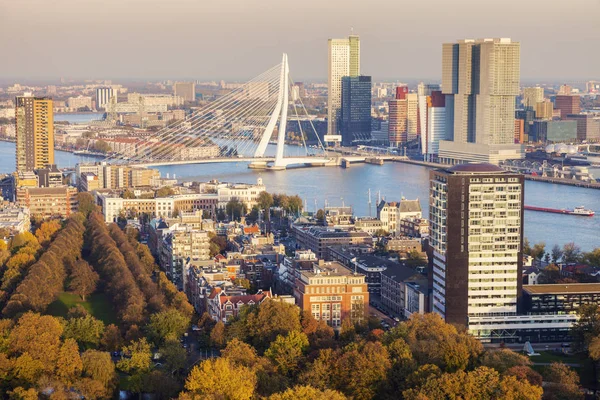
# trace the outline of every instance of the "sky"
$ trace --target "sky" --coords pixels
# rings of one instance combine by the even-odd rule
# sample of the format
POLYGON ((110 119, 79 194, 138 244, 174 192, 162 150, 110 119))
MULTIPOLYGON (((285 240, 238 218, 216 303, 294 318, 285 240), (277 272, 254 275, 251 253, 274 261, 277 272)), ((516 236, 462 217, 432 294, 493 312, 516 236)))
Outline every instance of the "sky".
POLYGON ((374 80, 439 80, 441 76, 441 44, 463 38, 508 37, 521 43, 521 80, 549 81, 553 80, 576 81, 600 78, 600 0, 246 0, 0 0, 0 79, 47 79, 66 78, 147 80, 151 79, 248 80, 280 62, 282 52, 288 52, 291 77, 295 80, 327 80, 327 39, 346 37, 352 30, 361 38, 361 73, 373 76, 374 80))

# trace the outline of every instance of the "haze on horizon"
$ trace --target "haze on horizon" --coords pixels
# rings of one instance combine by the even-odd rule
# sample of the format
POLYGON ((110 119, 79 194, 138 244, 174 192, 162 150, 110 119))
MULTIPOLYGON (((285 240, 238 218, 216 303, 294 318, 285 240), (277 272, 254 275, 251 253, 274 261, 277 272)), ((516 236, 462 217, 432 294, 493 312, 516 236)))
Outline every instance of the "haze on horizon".
POLYGON ((600 78, 600 53, 597 49, 600 37, 600 0, 516 0, 488 1, 474 0, 384 1, 377 3, 364 0, 307 0, 300 2, 273 0, 231 0, 227 1, 195 0, 0 0, 0 55, 0 79, 54 79, 60 77, 94 79, 154 79, 247 80, 279 62, 283 51, 288 53, 292 77, 297 81, 306 79, 327 80, 327 39, 348 36, 351 26, 361 39, 361 72, 378 80, 441 79, 441 44, 463 38, 508 37, 521 43, 521 79, 540 81, 558 79, 573 81, 600 78))

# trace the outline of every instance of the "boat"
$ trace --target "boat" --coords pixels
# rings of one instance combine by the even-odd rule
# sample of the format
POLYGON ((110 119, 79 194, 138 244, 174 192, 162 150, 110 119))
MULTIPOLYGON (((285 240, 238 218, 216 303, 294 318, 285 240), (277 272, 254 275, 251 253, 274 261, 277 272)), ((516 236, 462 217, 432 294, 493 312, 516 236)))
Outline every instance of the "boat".
POLYGON ((569 215, 584 216, 588 216, 590 217, 595 215, 595 211, 587 209, 583 206, 576 207, 573 209, 557 209, 541 207, 531 206, 525 205, 524 208, 525 210, 545 212, 551 213, 555 213, 569 215))

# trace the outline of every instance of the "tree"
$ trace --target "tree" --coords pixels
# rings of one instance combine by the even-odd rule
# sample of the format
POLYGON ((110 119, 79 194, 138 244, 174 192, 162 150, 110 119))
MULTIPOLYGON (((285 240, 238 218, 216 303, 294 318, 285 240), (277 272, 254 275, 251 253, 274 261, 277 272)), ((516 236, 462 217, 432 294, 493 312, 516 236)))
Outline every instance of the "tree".
POLYGON ((111 151, 112 149, 110 145, 106 142, 103 140, 99 139, 95 141, 91 147, 94 150, 101 153, 107 153, 111 151))
POLYGON ((523 245, 523 253, 527 255, 531 255, 531 251, 532 251, 528 238, 524 238, 523 245))
POLYGON ((290 212, 296 215, 297 215, 302 211, 303 207, 303 202, 301 198, 297 195, 293 195, 295 196, 290 196, 288 199, 288 208, 290 212))
POLYGON ((26 353, 34 360, 40 362, 42 367, 47 371, 53 371, 61 343, 60 338, 64 330, 56 317, 48 316, 40 316, 39 314, 28 312, 19 319, 16 325, 11 331, 8 337, 8 349, 13 354, 22 354, 26 353))
POLYGON ((503 373, 511 368, 518 366, 529 366, 532 364, 528 357, 519 354, 509 349, 502 349, 500 350, 489 350, 484 353, 480 360, 481 365, 494 369, 501 373, 503 373))
POLYGON ((579 307, 578 311, 579 319, 572 325, 570 334, 573 338, 573 343, 575 350, 582 351, 586 351, 593 338, 600 336, 600 308, 595 304, 586 304, 579 307))
POLYGON ((249 368, 239 365, 234 365, 226 358, 204 360, 201 364, 194 367, 188 376, 185 384, 186 394, 200 398, 248 400, 253 397, 257 381, 255 373, 249 368))
POLYGON ((136 197, 134 193, 129 189, 125 189, 122 194, 122 198, 125 199, 135 199, 136 197))
POLYGON ((267 300, 259 306, 249 310, 245 322, 246 328, 254 346, 259 352, 264 350, 275 340, 278 335, 287 335, 287 333, 294 330, 301 331, 300 319, 298 309, 295 305, 272 300, 267 300))
POLYGON ((115 385, 117 377, 114 364, 109 353, 93 350, 86 350, 81 356, 83 367, 83 371, 84 375, 98 382, 104 389, 105 393, 105 397, 109 397, 115 385))
POLYGON ((66 321, 63 336, 67 338, 71 338, 75 340, 84 348, 97 347, 104 333, 104 323, 90 315, 77 318, 72 318, 66 321))
POLYGON ((269 358, 276 366, 280 373, 284 375, 293 375, 298 369, 300 361, 302 358, 309 345, 308 337, 304 333, 297 331, 290 331, 286 336, 278 335, 276 339, 265 352, 265 356, 269 358))
POLYGON ((30 232, 26 231, 18 234, 13 237, 10 242, 10 246, 11 251, 15 252, 19 250, 19 248, 24 247, 30 247, 35 249, 39 249, 39 243, 36 237, 30 232))
POLYGON ((244 289, 248 290, 251 288, 251 284, 249 280, 246 278, 235 278, 233 283, 237 286, 243 287, 244 289))
POLYGON ((544 399, 561 400, 568 400, 583 399, 584 395, 579 386, 579 377, 577 373, 562 363, 553 362, 543 370, 544 381, 548 384, 545 387, 544 399))
POLYGON ((74 263, 71 270, 71 279, 69 285, 70 290, 81 297, 84 302, 87 296, 95 291, 99 277, 99 276, 85 260, 81 259, 74 263))
POLYGON ((248 344, 241 341, 235 338, 228 343, 226 348, 221 352, 222 357, 229 359, 232 363, 236 365, 240 365, 251 368, 256 366, 258 362, 258 356, 255 349, 248 344))
POLYGON ((325 218, 325 214, 323 209, 319 209, 316 214, 316 217, 317 223, 322 224, 324 224, 325 218))
POLYGON ((320 390, 310 386, 297 386, 288 389, 284 392, 275 394, 268 397, 268 400, 345 400, 346 398, 343 394, 337 391, 328 389, 324 390, 320 390))
POLYGON ((407 255, 407 259, 406 261, 408 265, 417 266, 422 266, 427 264, 427 260, 423 257, 422 253, 415 249, 412 249, 407 255))
POLYGON ((552 249, 551 252, 551 257, 552 263, 556 264, 557 263, 559 262, 563 255, 563 251, 562 250, 558 244, 555 244, 552 249))
POLYGON ((93 195, 88 192, 80 192, 77 194, 78 212, 82 213, 86 218, 94 211, 99 207, 96 204, 93 195))
POLYGON ((389 232, 382 228, 380 228, 375 232, 373 236, 380 238, 389 236, 389 232))
POLYGON ((268 211, 273 205, 274 203, 273 196, 269 193, 265 191, 263 191, 258 195, 257 200, 257 204, 259 209, 264 211, 268 211))
POLYGON ((247 207, 245 203, 241 202, 236 198, 232 198, 225 206, 227 216, 233 221, 237 221, 238 220, 247 213, 247 207))
POLYGON ((162 357, 165 361, 166 366, 169 371, 174 371, 184 367, 186 359, 186 351, 181 345, 178 340, 171 340, 166 341, 163 346, 159 348, 158 352, 160 353, 162 357))
POLYGON ((596 248, 590 252, 587 252, 583 254, 583 258, 586 263, 592 266, 599 267, 600 265, 600 248, 596 248))
POLYGON ((543 379, 541 375, 537 372, 532 369, 532 368, 524 366, 515 366, 508 369, 505 373, 505 375, 511 375, 515 377, 520 380, 526 380, 531 384, 535 386, 542 386, 543 379))
POLYGON ((145 372, 150 371, 152 354, 150 347, 150 345, 144 337, 136 341, 133 342, 128 346, 123 347, 124 356, 117 364, 117 368, 127 373, 131 374, 137 372, 145 372))
POLYGON ((531 251, 530 255, 534 258, 540 260, 542 259, 545 253, 545 242, 539 242, 541 243, 536 243, 531 250, 531 251))
POLYGON ((58 378, 67 386, 72 384, 79 376, 83 368, 82 360, 81 360, 78 347, 75 340, 69 338, 64 341, 60 348, 56 362, 56 370, 55 372, 58 378))
POLYGON ((572 242, 568 243, 563 246, 563 262, 567 263, 571 263, 578 262, 580 258, 581 254, 581 248, 574 243, 572 242))
POLYGON ((156 198, 171 196, 175 194, 174 190, 170 187, 162 187, 156 191, 155 196, 156 198))
POLYGON ((218 348, 222 348, 225 344, 225 326, 222 321, 218 321, 211 331, 210 336, 210 341, 211 345, 218 348))
POLYGON ((561 280, 560 269, 557 265, 553 264, 549 264, 542 270, 539 278, 539 282, 545 284, 553 284, 558 282, 556 281, 561 280))
POLYGON ((122 347, 123 341, 121 334, 117 326, 113 324, 109 324, 105 329, 101 339, 101 344, 104 349, 110 352, 116 351, 122 347))
POLYGON ((149 334, 153 341, 158 344, 168 339, 177 340, 186 332, 190 324, 190 319, 182 314, 178 311, 173 309, 169 309, 152 315, 148 327, 149 334))
POLYGON ((40 245, 44 246, 48 244, 51 240, 56 232, 61 229, 61 224, 56 220, 48 220, 50 221, 43 222, 38 229, 36 229, 35 235, 40 245))

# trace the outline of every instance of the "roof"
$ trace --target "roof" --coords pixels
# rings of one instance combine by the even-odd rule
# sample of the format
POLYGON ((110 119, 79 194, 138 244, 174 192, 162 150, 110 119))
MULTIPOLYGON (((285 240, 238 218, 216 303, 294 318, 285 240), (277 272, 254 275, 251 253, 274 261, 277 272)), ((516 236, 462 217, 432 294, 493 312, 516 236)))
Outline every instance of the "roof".
POLYGON ((523 285, 523 291, 532 294, 567 294, 590 293, 600 293, 600 283, 576 283, 572 284, 551 284, 529 285, 523 285))
POLYGON ((418 199, 414 200, 409 200, 403 199, 400 203, 400 212, 421 212, 421 207, 420 203, 418 199))
POLYGON ((259 234, 260 233, 260 229, 258 225, 254 225, 250 226, 246 226, 243 228, 245 234, 250 234, 255 233, 259 234))
POLYGON ((417 275, 419 279, 424 277, 421 274, 414 270, 410 268, 397 263, 387 264, 387 269, 381 273, 392 279, 397 282, 404 282, 409 280, 413 281, 417 275))
POLYGON ((492 164, 486 163, 469 163, 465 164, 458 164, 451 167, 447 169, 448 172, 460 174, 463 173, 474 174, 483 173, 495 173, 506 172, 503 168, 492 164))

